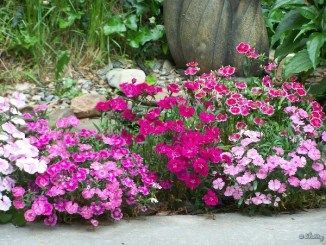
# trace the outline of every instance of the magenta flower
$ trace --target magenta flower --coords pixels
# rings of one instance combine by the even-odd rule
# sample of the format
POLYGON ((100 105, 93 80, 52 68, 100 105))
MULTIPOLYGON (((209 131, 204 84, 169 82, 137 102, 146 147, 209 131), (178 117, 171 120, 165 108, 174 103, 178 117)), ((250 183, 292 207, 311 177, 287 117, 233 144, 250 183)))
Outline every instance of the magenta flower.
POLYGON ((190 66, 185 70, 184 74, 185 72, 185 75, 192 76, 192 75, 196 75, 200 69, 197 67, 190 66))
POLYGON ((246 54, 250 51, 251 47, 250 44, 243 42, 239 43, 236 48, 236 49, 239 54, 246 54))
POLYGON ((236 70, 235 67, 227 66, 223 67, 225 66, 221 67, 218 71, 218 74, 221 76, 225 77, 229 77, 233 75, 234 74, 236 70))
POLYGON ((189 190, 193 190, 195 189, 199 186, 201 182, 200 178, 196 175, 191 173, 186 173, 178 177, 182 180, 183 180, 187 188, 191 189, 189 190))
POLYGON ((195 113, 195 109, 191 107, 181 106, 179 108, 179 112, 180 116, 188 118, 193 116, 195 113))
POLYGON ((206 205, 212 207, 217 205, 219 201, 218 198, 213 190, 209 189, 203 197, 203 200, 206 205))
POLYGON ((260 56, 259 55, 256 50, 255 48, 251 48, 246 54, 247 57, 251 59, 256 59, 260 56))
POLYGON ((123 111, 127 109, 128 108, 128 104, 127 103, 123 98, 119 97, 116 98, 108 100, 109 107, 113 109, 111 110, 118 111, 123 111))
POLYGON ((101 112, 105 112, 109 110, 110 108, 110 106, 108 102, 100 101, 102 102, 99 102, 97 103, 95 108, 97 108, 95 109, 101 112))
POLYGON ((22 197, 24 195, 25 191, 25 189, 23 187, 17 186, 13 188, 12 189, 11 191, 14 197, 22 197))
POLYGON ((13 206, 17 209, 24 209, 25 208, 25 204, 23 200, 21 199, 14 199, 13 202, 13 206))
POLYGON ((167 87, 167 90, 172 93, 178 93, 180 90, 180 88, 178 84, 174 83, 170 83, 167 87))
POLYGON ((212 122, 215 121, 216 118, 214 114, 205 112, 200 112, 199 114, 199 118, 202 122, 207 124, 212 122))
POLYGON ((204 159, 200 158, 196 159, 193 163, 193 167, 195 172, 199 174, 201 176, 206 177, 208 175, 209 171, 209 167, 207 163, 204 159))
POLYGON ((27 222, 33 222, 36 218, 37 215, 36 215, 32 209, 30 209, 26 211, 25 210, 24 217, 27 222))
POLYGON ((55 214, 53 214, 49 216, 44 219, 44 224, 48 226, 55 226, 57 223, 57 215, 55 214))

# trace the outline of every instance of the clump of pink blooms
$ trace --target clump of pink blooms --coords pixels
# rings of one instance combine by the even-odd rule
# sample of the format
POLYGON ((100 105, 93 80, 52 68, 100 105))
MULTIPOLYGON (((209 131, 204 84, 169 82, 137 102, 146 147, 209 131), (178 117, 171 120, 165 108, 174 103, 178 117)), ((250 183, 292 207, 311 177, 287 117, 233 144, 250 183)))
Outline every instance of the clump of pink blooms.
POLYGON ((114 220, 121 220, 123 216, 123 209, 137 205, 143 207, 143 200, 151 196, 151 189, 155 187, 156 175, 150 171, 144 164, 141 156, 132 152, 127 148, 125 139, 118 135, 103 135, 94 131, 83 129, 79 131, 75 129, 80 121, 74 116, 58 119, 55 129, 49 129, 48 121, 39 116, 40 110, 34 115, 27 113, 23 114, 27 121, 26 126, 30 135, 30 140, 48 166, 41 172, 35 174, 33 179, 26 185, 16 186, 13 190, 13 204, 16 209, 23 209, 25 220, 29 223, 42 218, 46 225, 53 226, 63 217, 78 217, 88 221, 94 226, 99 225, 99 218, 108 216, 114 220))
POLYGON ((30 176, 36 173, 44 173, 47 167, 46 163, 43 159, 39 158, 39 151, 30 141, 26 136, 23 129, 26 123, 19 111, 21 108, 25 106, 25 96, 19 93, 15 93, 10 97, 6 98, 4 97, 0 97, 0 211, 8 211, 12 206, 12 196, 14 196, 17 190, 15 186, 16 182, 14 176, 22 177, 24 173, 30 175, 30 176))
MULTIPOLYGON (((122 122, 129 121, 137 128, 124 129, 124 134, 129 137, 129 141, 148 149, 154 148, 156 153, 166 158, 163 163, 150 163, 150 165, 164 164, 166 171, 160 172, 162 187, 169 188, 178 181, 182 183, 209 207, 218 206, 220 197, 228 197, 238 201, 240 205, 268 205, 275 208, 291 193, 298 191, 298 193, 325 188, 326 160, 322 148, 325 144, 325 114, 319 104, 308 96, 304 87, 295 77, 279 82, 273 77, 277 66, 273 61, 262 65, 265 74, 262 78, 236 79, 231 77, 236 71, 236 67, 226 66, 214 72, 197 75, 199 69, 196 62, 187 63, 186 74, 192 77, 181 84, 171 83, 165 88, 143 84, 126 83, 121 85, 121 89, 125 96, 112 99, 97 105, 108 104, 101 112, 113 111, 120 115, 122 122), (147 99, 164 90, 168 91, 168 95, 157 101, 156 105, 146 110, 139 108, 139 99, 147 99), (145 89, 139 87, 150 88, 151 94, 145 89), (130 98, 138 100, 135 104, 130 98), (170 179, 171 174, 176 178, 170 179)), ((252 59, 256 59, 260 56, 253 47, 246 43, 240 43, 236 48, 238 53, 252 59)))

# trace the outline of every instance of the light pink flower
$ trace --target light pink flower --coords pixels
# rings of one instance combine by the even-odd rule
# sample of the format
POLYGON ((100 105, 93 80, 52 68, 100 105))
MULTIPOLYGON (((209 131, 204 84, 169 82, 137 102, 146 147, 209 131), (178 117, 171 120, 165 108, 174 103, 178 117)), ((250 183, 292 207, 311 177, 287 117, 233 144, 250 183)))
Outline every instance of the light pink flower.
POLYGON ((325 130, 322 134, 322 139, 325 143, 326 141, 326 132, 325 130))
POLYGON ((276 179, 272 180, 271 179, 268 183, 268 188, 273 191, 277 191, 281 188, 281 184, 282 185, 280 181, 276 179))
POLYGON ((218 178, 214 180, 213 183, 213 188, 218 190, 222 190, 225 185, 225 183, 222 178, 218 178))

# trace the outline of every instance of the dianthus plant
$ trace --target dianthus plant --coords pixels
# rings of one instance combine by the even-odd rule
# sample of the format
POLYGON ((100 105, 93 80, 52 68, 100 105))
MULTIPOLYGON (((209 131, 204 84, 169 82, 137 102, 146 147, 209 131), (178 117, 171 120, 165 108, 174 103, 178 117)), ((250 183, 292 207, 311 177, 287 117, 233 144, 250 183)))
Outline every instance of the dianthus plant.
POLYGON ((1 222, 9 221, 11 216, 3 212, 12 211, 12 199, 20 189, 15 187, 16 183, 30 177, 36 173, 43 173, 46 169, 46 164, 43 160, 39 159, 39 152, 37 148, 31 144, 30 140, 25 135, 23 129, 25 125, 25 120, 23 119, 19 109, 25 106, 25 97, 23 94, 15 93, 10 97, 0 97, 0 218, 1 222))
MULTIPOLYGON (((161 187, 166 188, 183 183, 197 200, 202 199, 207 206, 216 206, 219 202, 219 197, 232 198, 240 205, 271 207, 289 207, 292 200, 299 200, 297 204, 304 204, 309 198, 325 190, 326 178, 324 145, 326 140, 325 123, 325 114, 319 104, 311 99, 304 87, 295 76, 288 79, 277 79, 275 76, 277 65, 271 61, 261 66, 264 77, 234 78, 236 68, 229 66, 221 67, 218 71, 196 76, 200 69, 196 62, 190 62, 185 73, 191 78, 181 83, 171 83, 165 88, 135 82, 122 84, 121 89, 125 96, 98 103, 97 109, 103 112, 112 111, 120 115, 120 119, 126 126, 122 131, 136 149, 143 148, 144 159, 161 174, 161 187), (151 107, 144 109, 139 101, 150 100, 156 97, 162 97, 151 107), (154 145, 155 154, 148 154, 154 145)), ((260 59, 258 54, 253 55, 254 49, 248 43, 241 43, 236 47, 239 54, 253 60, 260 59)))
POLYGON ((75 129, 79 122, 77 118, 73 116, 57 120, 55 129, 50 130, 47 120, 40 118, 39 114, 34 115, 25 113, 24 117, 28 121, 26 126, 31 136, 31 142, 39 151, 47 164, 46 172, 36 174, 33 180, 26 185, 19 187, 23 190, 15 195, 15 208, 23 210, 26 221, 31 222, 38 219, 43 219, 45 224, 52 226, 56 224, 59 219, 66 221, 76 218, 81 218, 90 222, 93 226, 97 226, 101 217, 107 215, 114 220, 122 219, 124 209, 137 205, 142 208, 150 198, 151 190, 155 184, 156 176, 144 165, 141 157, 127 149, 125 139, 117 135, 103 135, 96 132, 84 129, 79 131, 75 129))

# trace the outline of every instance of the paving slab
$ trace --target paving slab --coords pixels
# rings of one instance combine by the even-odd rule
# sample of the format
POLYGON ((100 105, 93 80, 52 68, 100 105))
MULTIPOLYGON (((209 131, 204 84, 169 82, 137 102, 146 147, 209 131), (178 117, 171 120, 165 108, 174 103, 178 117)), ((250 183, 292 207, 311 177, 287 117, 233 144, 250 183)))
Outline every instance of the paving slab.
POLYGON ((17 228, 12 225, 0 225, 1 234, 0 239, 0 245, 49 245, 76 245, 86 245, 90 244, 95 245, 109 244, 118 245, 175 245, 226 245, 249 244, 266 245, 283 244, 287 245, 306 244, 326 244, 326 209, 319 209, 290 215, 288 214, 282 214, 274 216, 258 216, 250 217, 236 213, 216 214, 214 219, 210 216, 206 215, 200 216, 192 216, 188 215, 182 216, 160 216, 142 217, 128 221, 124 221, 100 227, 94 230, 82 225, 60 225, 54 228, 45 227, 41 224, 31 224, 21 228, 17 228))

